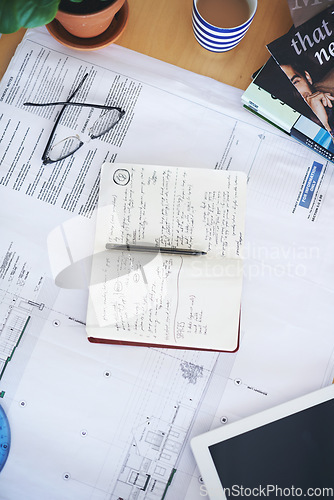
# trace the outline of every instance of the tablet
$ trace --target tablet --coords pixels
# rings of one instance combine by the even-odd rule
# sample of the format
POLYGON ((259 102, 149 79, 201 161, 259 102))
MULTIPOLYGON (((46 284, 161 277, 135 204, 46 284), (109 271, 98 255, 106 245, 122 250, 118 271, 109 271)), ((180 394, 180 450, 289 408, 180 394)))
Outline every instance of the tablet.
POLYGON ((262 412, 218 428, 191 439, 191 447, 202 477, 201 496, 207 496, 212 500, 218 500, 239 497, 258 498, 265 497, 309 497, 328 498, 334 496, 334 386, 332 385, 262 412))

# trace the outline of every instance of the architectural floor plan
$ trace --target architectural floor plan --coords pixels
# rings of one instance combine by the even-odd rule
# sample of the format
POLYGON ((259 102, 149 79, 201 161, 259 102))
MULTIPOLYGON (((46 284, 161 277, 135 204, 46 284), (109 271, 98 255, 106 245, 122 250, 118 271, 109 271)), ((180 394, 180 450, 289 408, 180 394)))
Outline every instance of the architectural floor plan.
MULTIPOLYGON (((189 439, 193 436, 332 383, 334 368, 333 347, 333 257, 332 219, 334 199, 331 165, 313 152, 241 109, 240 91, 116 46, 83 56, 69 51, 55 42, 43 28, 28 31, 0 85, 0 223, 0 398, 11 426, 12 440, 9 456, 1 475, 0 500, 35 499, 61 500, 200 499, 203 495, 201 478, 189 446, 189 439), (85 327, 88 290, 80 278, 91 257, 100 166, 106 161, 241 170, 248 176, 244 276, 240 331, 240 349, 234 353, 94 344, 87 342, 85 327), (128 112, 122 125, 105 141, 96 140, 82 147, 76 154, 51 166, 42 164, 41 156, 57 113, 56 107, 43 114, 23 107, 24 100, 44 100, 54 91, 56 99, 66 99, 78 79, 88 71, 90 83, 77 98, 93 103, 117 102, 128 112), (322 164, 309 207, 300 203, 315 161, 322 164), (43 75, 43 95, 38 84, 43 75)), ((71 127, 83 127, 88 116, 78 114, 71 127)))

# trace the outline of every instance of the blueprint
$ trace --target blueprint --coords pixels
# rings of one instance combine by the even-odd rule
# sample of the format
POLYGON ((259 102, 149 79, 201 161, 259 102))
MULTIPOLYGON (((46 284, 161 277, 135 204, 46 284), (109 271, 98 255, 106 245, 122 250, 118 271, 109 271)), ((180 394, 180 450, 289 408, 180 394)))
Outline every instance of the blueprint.
MULTIPOLYGON (((51 39, 43 27, 28 31, 0 84, 0 399, 11 426, 12 440, 9 456, 0 478, 0 499, 97 500, 179 500, 203 498, 203 484, 189 445, 190 437, 332 383, 334 376, 333 260, 334 246, 332 217, 334 206, 333 164, 241 108, 241 91, 114 45, 93 53, 72 52, 51 39), (105 161, 244 171, 248 177, 240 349, 235 353, 93 344, 87 341, 85 323, 99 181, 100 167, 105 161), (77 99, 83 102, 116 105, 125 109, 124 119, 103 138, 90 141, 69 158, 46 166, 40 160, 60 107, 30 108, 23 103, 66 100, 83 74, 90 74, 77 99)), ((65 125, 71 132, 85 136, 91 115, 89 108, 76 112, 65 125)))

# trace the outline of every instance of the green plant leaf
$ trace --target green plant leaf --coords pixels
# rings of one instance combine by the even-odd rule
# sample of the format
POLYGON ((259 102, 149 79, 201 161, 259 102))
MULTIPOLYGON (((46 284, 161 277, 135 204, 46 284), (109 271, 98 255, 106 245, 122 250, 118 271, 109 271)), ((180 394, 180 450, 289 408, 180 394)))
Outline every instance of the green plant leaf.
POLYGON ((57 13, 58 7, 60 0, 0 0, 0 33, 14 33, 22 27, 26 28, 30 28, 44 25, 52 21, 57 13))

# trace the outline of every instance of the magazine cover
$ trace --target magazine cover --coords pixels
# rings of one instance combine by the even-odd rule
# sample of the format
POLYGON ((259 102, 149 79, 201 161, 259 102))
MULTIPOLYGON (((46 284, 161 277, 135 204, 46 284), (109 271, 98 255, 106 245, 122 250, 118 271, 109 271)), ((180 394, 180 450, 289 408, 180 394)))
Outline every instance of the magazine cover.
POLYGON ((269 93, 273 99, 277 99, 283 102, 298 112, 316 123, 317 125, 321 125, 321 122, 309 106, 295 87, 291 83, 288 77, 281 69, 273 57, 270 57, 263 67, 254 75, 253 82, 254 83, 269 93))
POLYGON ((296 28, 292 27, 287 34, 270 43, 267 48, 290 80, 291 84, 295 87, 329 133, 334 137, 334 5, 296 28))
POLYGON ((334 144, 332 139, 329 133, 321 127, 317 125, 312 121, 301 115, 296 122, 292 127, 290 133, 291 136, 300 141, 305 145, 311 148, 332 162, 334 159, 334 144))
POLYGON ((299 26, 316 15, 320 12, 333 5, 333 0, 288 0, 288 4, 295 28, 299 26))
POLYGON ((252 82, 248 87, 242 96, 242 103, 245 108, 293 137, 306 146, 309 147, 330 161, 334 161, 334 143, 330 134, 321 126, 314 121, 299 113, 279 99, 275 98, 265 90, 252 82))
POLYGON ((282 101, 274 97, 265 90, 257 85, 253 82, 250 84, 242 95, 241 100, 243 105, 262 118, 268 121, 289 135, 292 127, 300 116, 300 114, 282 101))

